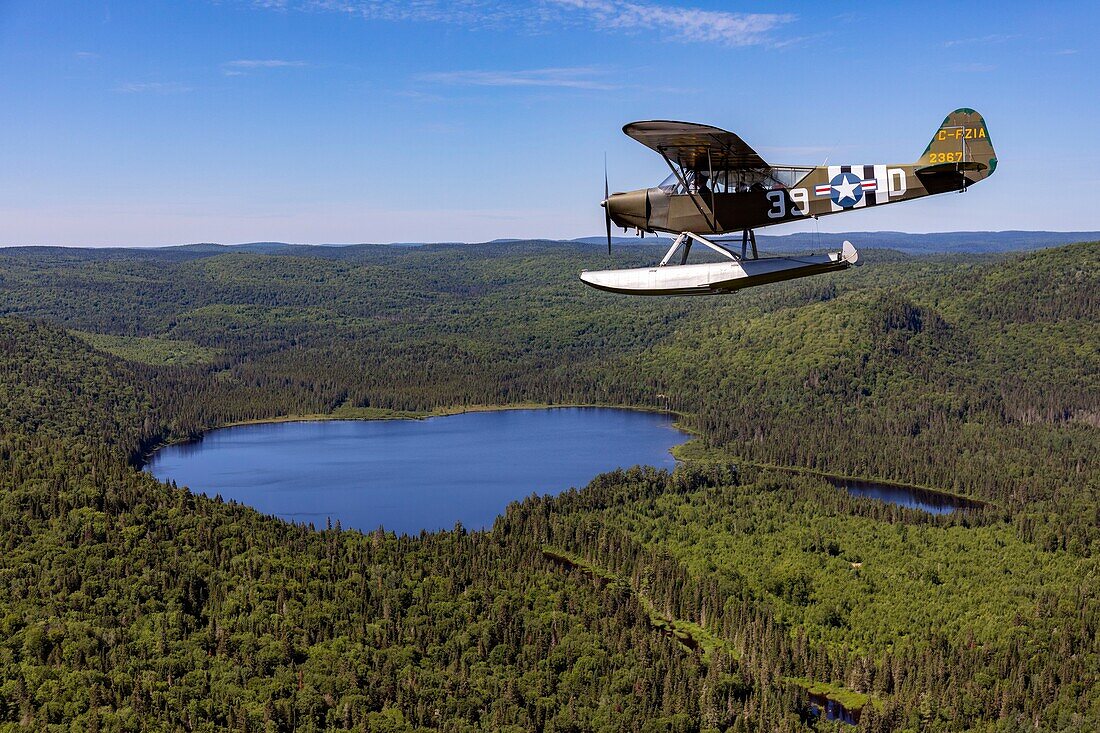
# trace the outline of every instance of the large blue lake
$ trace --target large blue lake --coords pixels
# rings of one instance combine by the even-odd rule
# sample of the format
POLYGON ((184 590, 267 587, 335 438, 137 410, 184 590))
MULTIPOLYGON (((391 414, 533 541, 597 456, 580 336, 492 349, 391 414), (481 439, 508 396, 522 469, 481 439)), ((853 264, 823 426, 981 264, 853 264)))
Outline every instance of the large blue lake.
POLYGON ((552 493, 586 485, 597 473, 642 464, 673 469, 672 448, 690 437, 674 428, 670 417, 656 413, 600 408, 560 408, 472 413, 421 420, 353 421, 311 421, 250 425, 214 430, 195 442, 164 447, 153 455, 146 467, 157 477, 211 496, 218 495, 290 520, 324 526, 328 519, 368 532, 382 526, 399 534, 449 528, 459 521, 469 529, 489 527, 509 502, 537 493, 552 493))

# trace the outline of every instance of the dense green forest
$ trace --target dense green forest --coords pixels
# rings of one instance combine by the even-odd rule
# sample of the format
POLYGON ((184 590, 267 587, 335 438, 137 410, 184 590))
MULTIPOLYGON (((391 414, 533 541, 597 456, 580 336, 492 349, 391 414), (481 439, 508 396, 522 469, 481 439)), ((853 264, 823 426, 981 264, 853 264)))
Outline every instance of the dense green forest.
MULTIPOLYGON (((607 264, 592 246, 527 242, 476 246, 328 248, 274 255, 187 248, 149 251, 0 249, 0 672, 0 726, 86 730, 798 730, 836 727, 811 715, 807 687, 858 707, 864 730, 1095 730, 1100 724, 1100 578, 1100 244, 1078 244, 1028 255, 916 257, 871 250, 866 268, 710 299, 631 299, 586 290, 575 273, 607 264), (701 436, 676 474, 637 469, 600 476, 585 490, 513 504, 489 532, 454 531, 410 537, 296 526, 156 481, 138 469, 150 448, 228 422, 300 414, 412 411, 519 402, 648 406, 674 410, 701 436), (850 497, 818 479, 773 469, 771 465, 903 481, 979 498, 986 508, 939 517, 850 497)), ((653 257, 650 247, 620 247, 615 261, 639 264, 653 257)))

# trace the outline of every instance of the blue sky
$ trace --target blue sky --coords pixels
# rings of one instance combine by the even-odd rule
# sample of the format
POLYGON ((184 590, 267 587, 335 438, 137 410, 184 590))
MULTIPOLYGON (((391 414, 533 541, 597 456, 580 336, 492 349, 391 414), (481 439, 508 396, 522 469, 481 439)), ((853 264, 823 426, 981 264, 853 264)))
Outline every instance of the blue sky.
MULTIPOLYGON (((655 185, 668 173, 659 157, 621 134, 621 125, 634 119, 667 118, 704 122, 734 130, 773 163, 900 163, 917 158, 944 115, 965 105, 984 113, 1001 163, 995 176, 969 192, 822 219, 819 230, 1100 229, 1096 198, 1100 183, 1100 87, 1095 74, 1100 3, 743 3, 597 0, 459 1, 284 0, 0 2, 0 244, 135 245, 273 240, 299 242, 480 241, 501 237, 572 237, 600 234, 603 156, 607 154, 613 190, 655 185)), ((766 230, 775 235, 815 227, 800 223, 766 230)))

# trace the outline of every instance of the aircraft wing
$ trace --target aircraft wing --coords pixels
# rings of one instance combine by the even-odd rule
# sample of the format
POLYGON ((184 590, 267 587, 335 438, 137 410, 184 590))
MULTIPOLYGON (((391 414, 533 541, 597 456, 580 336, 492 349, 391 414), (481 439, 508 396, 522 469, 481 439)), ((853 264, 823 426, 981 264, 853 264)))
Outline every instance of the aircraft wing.
POLYGON ((759 169, 771 167, 736 134, 712 126, 685 122, 655 120, 632 122, 623 127, 624 133, 646 146, 656 151, 686 170, 702 170, 708 168, 708 150, 710 161, 710 167, 715 170, 759 169))

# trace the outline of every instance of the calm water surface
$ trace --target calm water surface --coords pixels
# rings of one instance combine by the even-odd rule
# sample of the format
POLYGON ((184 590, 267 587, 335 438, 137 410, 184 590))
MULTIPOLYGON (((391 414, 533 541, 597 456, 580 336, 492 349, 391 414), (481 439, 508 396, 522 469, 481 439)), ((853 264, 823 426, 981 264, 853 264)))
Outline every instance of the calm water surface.
POLYGON ((851 725, 858 725, 860 710, 854 711, 850 710, 840 703, 819 694, 809 693, 811 711, 816 716, 820 716, 823 712, 827 721, 837 721, 851 725))
POLYGON ((451 527, 459 520, 468 529, 489 527, 509 502, 537 493, 557 493, 568 488, 585 486, 597 473, 642 464, 672 469, 676 463, 668 451, 690 437, 672 427, 672 418, 660 414, 601 408, 559 408, 472 413, 421 420, 354 421, 313 421, 241 426, 212 431, 197 442, 168 446, 156 452, 146 467, 154 476, 211 496, 217 494, 289 520, 325 525, 328 519, 368 532, 381 526, 403 534, 451 527))
POLYGON ((912 509, 916 509, 939 515, 951 513, 960 510, 979 508, 980 504, 965 498, 937 492, 923 490, 919 488, 837 477, 827 477, 827 480, 835 486, 843 488, 853 495, 876 499, 912 509))

